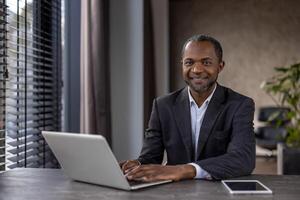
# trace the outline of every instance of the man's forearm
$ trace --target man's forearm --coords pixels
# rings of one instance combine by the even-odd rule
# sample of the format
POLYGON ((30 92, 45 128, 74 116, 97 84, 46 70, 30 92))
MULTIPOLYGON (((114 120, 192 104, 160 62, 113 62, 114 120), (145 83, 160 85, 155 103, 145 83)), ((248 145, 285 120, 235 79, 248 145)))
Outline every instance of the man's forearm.
POLYGON ((195 163, 188 163, 188 165, 192 165, 196 170, 196 177, 195 175, 194 179, 203 179, 210 180, 212 179, 210 174, 197 164, 195 163))
POLYGON ((181 173, 180 175, 180 179, 178 180, 189 179, 193 179, 196 175, 196 170, 194 166, 187 164, 183 165, 178 165, 180 173, 181 173))

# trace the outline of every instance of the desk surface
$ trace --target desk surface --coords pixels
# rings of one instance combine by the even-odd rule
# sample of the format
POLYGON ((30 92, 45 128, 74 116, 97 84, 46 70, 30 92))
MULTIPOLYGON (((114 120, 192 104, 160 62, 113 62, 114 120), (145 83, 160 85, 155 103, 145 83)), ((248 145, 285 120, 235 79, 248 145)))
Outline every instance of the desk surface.
POLYGON ((270 195, 233 195, 227 192, 221 182, 216 182, 200 180, 190 180, 166 184, 152 187, 130 192, 83 183, 69 180, 59 169, 24 169, 13 170, 0 174, 0 199, 11 200, 27 199, 36 200, 78 200, 76 199, 97 200, 103 199, 110 200, 157 200, 162 199, 183 200, 198 200, 202 199, 211 200, 223 199, 221 200, 234 199, 250 200, 257 199, 263 199, 300 200, 300 176, 296 176, 292 175, 288 176, 266 175, 255 175, 239 178, 242 179, 255 179, 259 180, 270 188, 274 194, 270 195))

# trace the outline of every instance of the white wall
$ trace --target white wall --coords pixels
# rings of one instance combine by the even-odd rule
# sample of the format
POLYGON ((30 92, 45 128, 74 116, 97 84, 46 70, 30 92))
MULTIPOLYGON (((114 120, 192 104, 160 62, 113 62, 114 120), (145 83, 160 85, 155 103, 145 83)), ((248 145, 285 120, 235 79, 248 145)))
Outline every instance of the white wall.
POLYGON ((136 158, 139 154, 142 146, 143 134, 143 1, 137 0, 110 0, 110 44, 111 96, 112 126, 112 144, 113 150, 118 160, 131 159, 136 158))

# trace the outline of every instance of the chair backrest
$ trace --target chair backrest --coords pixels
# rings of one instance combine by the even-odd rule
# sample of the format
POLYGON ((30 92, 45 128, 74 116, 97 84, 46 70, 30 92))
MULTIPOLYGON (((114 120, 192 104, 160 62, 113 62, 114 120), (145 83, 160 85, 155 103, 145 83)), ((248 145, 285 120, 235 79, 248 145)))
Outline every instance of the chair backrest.
POLYGON ((276 149, 277 144, 279 141, 283 141, 287 133, 285 127, 289 121, 286 116, 289 111, 290 111, 289 108, 283 107, 278 107, 271 106, 267 107, 264 107, 260 108, 258 117, 258 121, 265 122, 265 126, 258 127, 255 133, 256 137, 256 141, 257 145, 267 149, 272 150, 276 149), (279 119, 282 122, 279 127, 278 123, 279 119))
POLYGON ((285 122, 283 123, 285 124, 289 122, 288 118, 287 120, 287 115, 290 110, 289 108, 285 107, 279 107, 269 106, 267 107, 263 107, 259 109, 259 111, 258 120, 262 122, 267 122, 272 124, 276 124, 278 120, 285 122))
POLYGON ((284 139, 287 134, 287 132, 285 128, 283 127, 265 126, 261 127, 260 126, 257 130, 257 137, 262 139, 271 140, 281 141, 284 139))

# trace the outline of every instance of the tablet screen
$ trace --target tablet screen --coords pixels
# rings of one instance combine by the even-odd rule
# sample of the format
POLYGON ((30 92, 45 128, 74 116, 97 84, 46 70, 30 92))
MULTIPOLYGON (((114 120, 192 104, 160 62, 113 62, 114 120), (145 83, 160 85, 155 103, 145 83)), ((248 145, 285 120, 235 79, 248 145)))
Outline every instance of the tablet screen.
POLYGON ((259 184, 260 183, 254 182, 227 182, 226 184, 228 185, 230 189, 234 191, 243 190, 251 191, 252 190, 257 191, 264 190, 266 189, 259 184))
POLYGON ((224 180, 222 182, 230 192, 231 193, 235 194, 236 193, 244 194, 263 193, 265 194, 270 193, 268 194, 272 193, 272 191, 257 180, 224 180))

